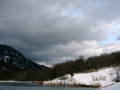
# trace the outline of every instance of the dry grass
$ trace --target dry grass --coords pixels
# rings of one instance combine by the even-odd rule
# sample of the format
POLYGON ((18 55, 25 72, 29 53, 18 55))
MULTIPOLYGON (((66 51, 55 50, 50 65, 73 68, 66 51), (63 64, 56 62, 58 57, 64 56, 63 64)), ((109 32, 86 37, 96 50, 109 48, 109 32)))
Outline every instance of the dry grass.
POLYGON ((56 83, 57 84, 53 83, 50 83, 46 85, 53 86, 60 86, 65 87, 63 86, 72 87, 86 87, 97 88, 101 87, 101 84, 99 83, 97 83, 93 85, 87 85, 75 84, 74 85, 68 84, 65 85, 56 83))
POLYGON ((59 80, 66 80, 68 78, 61 78, 63 77, 59 78, 59 80))
POLYGON ((90 85, 90 87, 94 88, 98 88, 102 86, 101 85, 100 83, 95 83, 94 85, 90 85))
POLYGON ((94 70, 89 70, 82 72, 84 73, 88 73, 97 72, 99 70, 96 69, 92 69, 94 70))
POLYGON ((43 81, 38 81, 37 83, 38 85, 42 85, 43 83, 43 81))

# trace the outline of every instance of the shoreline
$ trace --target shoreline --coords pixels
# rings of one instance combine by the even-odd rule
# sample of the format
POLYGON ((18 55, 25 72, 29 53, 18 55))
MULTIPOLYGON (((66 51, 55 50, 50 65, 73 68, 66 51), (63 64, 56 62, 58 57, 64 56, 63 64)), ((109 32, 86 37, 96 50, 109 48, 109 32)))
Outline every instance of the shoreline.
POLYGON ((6 81, 0 80, 0 82, 26 82, 33 83, 37 83, 39 81, 21 81, 9 80, 4 80, 6 81))
MULTIPOLYGON (((102 87, 101 85, 101 87, 97 87, 93 85, 79 85, 81 84, 77 85, 70 85, 60 84, 62 85, 58 84, 46 84, 46 85, 43 83, 42 85, 41 83, 39 84, 40 81, 19 81, 9 80, 5 80, 7 81, 0 80, 0 84, 2 82, 9 82, 13 83, 11 82, 20 83, 18 82, 25 83, 36 83, 38 85, 47 86, 52 86, 65 87, 78 87, 83 88, 81 87, 90 88, 94 88, 96 90, 100 90, 107 87, 117 84, 116 82, 112 84, 107 85, 102 87)), ((119 81, 118 83, 120 83, 119 81)))
POLYGON ((4 81, 0 81, 0 83, 3 82, 9 82, 13 83, 11 82, 20 83, 18 82, 25 83, 36 83, 37 85, 50 86, 54 86, 67 87, 84 87, 93 88, 97 88, 99 87, 95 87, 91 85, 64 85, 52 84, 47 85, 39 83, 41 81, 15 81, 11 80, 8 80, 4 81))
POLYGON ((41 85, 50 86, 55 86, 68 87, 82 87, 95 88, 100 88, 102 86, 90 85, 80 84, 70 85, 72 84, 65 85, 67 84, 43 84, 41 85))

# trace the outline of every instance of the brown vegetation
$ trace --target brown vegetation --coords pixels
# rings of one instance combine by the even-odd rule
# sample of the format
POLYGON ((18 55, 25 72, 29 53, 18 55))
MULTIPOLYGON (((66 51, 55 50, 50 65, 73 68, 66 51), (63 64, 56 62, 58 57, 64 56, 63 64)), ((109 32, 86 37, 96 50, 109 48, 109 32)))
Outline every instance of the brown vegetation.
POLYGON ((43 81, 38 81, 37 83, 38 85, 42 85, 43 83, 43 81))

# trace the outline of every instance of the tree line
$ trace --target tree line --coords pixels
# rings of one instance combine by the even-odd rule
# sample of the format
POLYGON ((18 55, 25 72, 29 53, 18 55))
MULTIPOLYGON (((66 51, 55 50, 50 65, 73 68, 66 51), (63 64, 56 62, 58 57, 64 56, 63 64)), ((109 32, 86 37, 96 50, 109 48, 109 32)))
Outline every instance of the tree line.
POLYGON ((105 54, 105 53, 98 56, 92 56, 86 59, 82 56, 79 57, 81 58, 71 61, 73 60, 69 60, 69 61, 57 64, 56 64, 51 68, 44 70, 0 70, 0 80, 10 80, 27 81, 40 81, 49 80, 62 76, 66 74, 70 74, 72 77, 73 73, 82 72, 84 72, 88 70, 98 69, 106 67, 111 67, 111 66, 113 67, 119 65, 120 65, 120 51, 116 51, 118 52, 113 52, 109 54, 105 54))

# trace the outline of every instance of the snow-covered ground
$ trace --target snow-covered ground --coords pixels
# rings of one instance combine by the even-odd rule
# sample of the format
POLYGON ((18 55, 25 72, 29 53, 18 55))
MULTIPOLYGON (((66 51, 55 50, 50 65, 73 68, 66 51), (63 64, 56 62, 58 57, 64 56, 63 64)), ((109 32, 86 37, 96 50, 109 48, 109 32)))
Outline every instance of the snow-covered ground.
POLYGON ((71 78, 70 74, 65 75, 61 77, 57 78, 53 80, 48 81, 44 81, 43 84, 46 85, 54 84, 57 85, 61 84, 68 85, 68 84, 71 85, 99 85, 103 87, 104 86, 111 84, 115 83, 114 82, 113 80, 117 77, 115 71, 115 69, 113 68, 104 68, 106 69, 102 69, 98 71, 89 73, 75 73, 73 77, 71 78))
POLYGON ((100 88, 94 90, 119 90, 120 88, 120 82, 118 83, 116 83, 112 85, 100 88))

